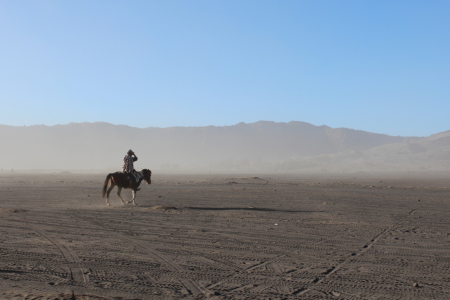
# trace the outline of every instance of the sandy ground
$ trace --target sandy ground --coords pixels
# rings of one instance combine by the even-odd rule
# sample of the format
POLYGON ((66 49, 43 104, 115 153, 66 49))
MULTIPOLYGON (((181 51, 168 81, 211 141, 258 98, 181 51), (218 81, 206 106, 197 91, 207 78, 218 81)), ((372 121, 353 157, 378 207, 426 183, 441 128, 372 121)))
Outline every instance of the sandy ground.
MULTIPOLYGON (((113 191, 108 208, 99 194, 105 175, 57 174, 35 175, 2 173, 0 177, 0 299, 261 299, 450 299, 450 174, 422 175, 417 174, 399 175, 363 174, 337 175, 259 175, 255 176, 229 175, 153 175, 153 185, 144 184, 136 199, 138 206, 123 205, 113 191)), ((128 189, 121 193, 128 199, 132 196, 128 189)))

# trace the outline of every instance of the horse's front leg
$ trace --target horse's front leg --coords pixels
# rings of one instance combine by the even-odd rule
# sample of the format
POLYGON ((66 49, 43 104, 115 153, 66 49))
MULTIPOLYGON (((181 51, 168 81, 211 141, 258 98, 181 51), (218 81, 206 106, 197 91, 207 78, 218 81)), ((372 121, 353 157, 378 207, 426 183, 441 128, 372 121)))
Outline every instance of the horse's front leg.
POLYGON ((133 203, 133 205, 137 205, 134 200, 136 196, 136 193, 133 189, 132 191, 132 198, 129 202, 128 200, 128 203, 133 203))
POLYGON ((127 204, 123 199, 121 196, 122 187, 118 186, 118 190, 117 194, 121 200, 123 204, 127 205, 125 204, 127 204))

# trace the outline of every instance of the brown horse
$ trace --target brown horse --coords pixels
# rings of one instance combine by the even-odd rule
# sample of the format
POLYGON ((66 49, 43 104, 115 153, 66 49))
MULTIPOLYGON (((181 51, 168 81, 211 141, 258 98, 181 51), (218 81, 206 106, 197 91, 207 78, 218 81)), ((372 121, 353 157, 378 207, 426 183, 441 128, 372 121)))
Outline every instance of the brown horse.
POLYGON ((133 189, 133 183, 135 182, 131 179, 132 175, 128 175, 122 172, 117 172, 108 174, 105 180, 103 187, 103 198, 106 194, 106 204, 110 205, 108 199, 111 191, 117 184, 118 190, 117 194, 121 200, 123 204, 128 204, 121 198, 121 192, 122 188, 126 189, 128 188, 132 188, 132 199, 128 203, 132 202, 135 206, 136 204, 134 200, 137 192, 137 188, 144 179, 148 183, 146 184, 151 184, 151 176, 152 172, 148 169, 144 169, 138 172, 137 173, 141 176, 136 185, 133 189), (111 186, 108 189, 108 184, 111 186))

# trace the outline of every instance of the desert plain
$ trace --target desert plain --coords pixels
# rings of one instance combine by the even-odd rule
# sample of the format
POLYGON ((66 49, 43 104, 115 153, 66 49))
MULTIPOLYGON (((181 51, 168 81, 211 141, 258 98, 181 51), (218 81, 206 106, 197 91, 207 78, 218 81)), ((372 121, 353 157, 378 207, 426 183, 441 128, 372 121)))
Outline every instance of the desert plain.
MULTIPOLYGON (((113 189, 110 199, 111 206, 107 206, 101 196, 101 190, 106 174, 82 174, 60 173, 38 174, 0 173, 0 300, 16 299, 60 299, 259 299, 450 299, 450 173, 375 173, 283 175, 279 174, 235 175, 174 175, 153 173, 151 185, 142 184, 136 200, 137 205, 123 205, 113 189)), ((123 198, 131 199, 131 191, 123 190, 123 198)))

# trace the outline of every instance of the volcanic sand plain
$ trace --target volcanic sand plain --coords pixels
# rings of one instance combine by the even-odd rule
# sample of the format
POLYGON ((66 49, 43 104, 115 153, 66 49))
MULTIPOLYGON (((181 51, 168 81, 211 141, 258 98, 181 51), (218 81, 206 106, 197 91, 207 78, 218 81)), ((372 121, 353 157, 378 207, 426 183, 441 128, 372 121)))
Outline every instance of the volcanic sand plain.
MULTIPOLYGON (((142 184, 136 199, 137 205, 123 205, 113 190, 110 199, 111 206, 106 206, 100 189, 107 174, 30 174, 0 173, 0 299, 283 299, 450 299, 450 174, 436 173, 379 174, 371 173, 295 175, 171 175, 153 174, 151 185, 142 184)), ((130 190, 123 190, 123 198, 131 199, 130 190)))

